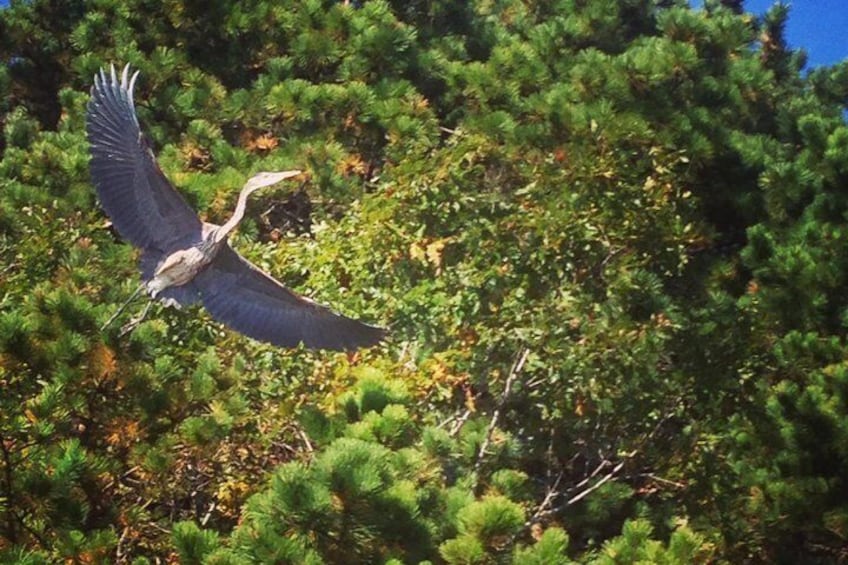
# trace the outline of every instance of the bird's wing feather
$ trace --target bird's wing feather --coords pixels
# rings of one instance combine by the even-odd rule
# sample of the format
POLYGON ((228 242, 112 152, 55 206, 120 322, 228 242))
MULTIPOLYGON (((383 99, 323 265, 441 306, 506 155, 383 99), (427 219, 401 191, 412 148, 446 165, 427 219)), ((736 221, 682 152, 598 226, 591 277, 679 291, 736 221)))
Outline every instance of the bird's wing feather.
POLYGON ((213 317, 234 329, 255 339, 286 347, 293 347, 302 341, 308 348, 347 350, 374 345, 385 337, 385 330, 348 318, 291 291, 253 265, 225 244, 210 265, 193 280, 199 291, 204 305, 213 317))
POLYGON ((141 132, 135 111, 132 92, 137 73, 128 80, 128 65, 118 79, 113 66, 110 76, 102 70, 95 78, 87 113, 87 131, 91 155, 90 171, 101 203, 119 233, 133 244, 144 249, 153 249, 168 253, 200 239, 201 222, 196 214, 165 177, 159 167, 147 141, 141 132))

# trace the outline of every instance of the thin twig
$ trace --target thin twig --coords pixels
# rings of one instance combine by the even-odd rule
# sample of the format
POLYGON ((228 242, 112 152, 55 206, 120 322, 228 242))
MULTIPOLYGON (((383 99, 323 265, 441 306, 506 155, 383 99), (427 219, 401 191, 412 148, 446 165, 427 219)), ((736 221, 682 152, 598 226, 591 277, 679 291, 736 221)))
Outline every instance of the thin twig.
POLYGON ((565 506, 570 506, 581 500, 614 478, 618 472, 622 469, 626 461, 626 459, 619 462, 608 474, 603 477, 595 484, 569 499, 565 504, 565 506))
MULTIPOLYGON (((149 527, 167 535, 171 535, 172 531, 162 526, 155 522, 148 522, 148 527, 149 527)), ((173 517, 171 520, 173 521, 173 517)))
POLYGON ((529 519, 524 525, 529 527, 529 526, 538 521, 540 517, 542 517, 553 502, 561 493, 557 490, 560 482, 564 475, 564 470, 561 470, 553 484, 548 487, 545 497, 529 519))
POLYGON ((306 433, 303 429, 298 428, 297 431, 307 450, 310 454, 314 453, 314 448, 309 439, 306 433))
POLYGON ((651 473, 641 473, 633 476, 648 478, 655 481, 672 486, 679 489, 683 489, 686 488, 686 484, 668 479, 655 475, 651 473))
POLYGON ((510 394, 513 383, 515 379, 522 370, 529 354, 529 349, 525 347, 520 352, 512 367, 505 383, 503 392, 497 406, 494 410, 486 434, 478 452, 472 474, 473 478, 474 487, 475 491, 479 476, 479 471, 482 465, 483 459, 491 442, 492 436, 497 425, 503 409, 510 394))
POLYGON ((123 544, 127 537, 130 530, 130 526, 126 526, 123 530, 121 535, 117 543, 116 548, 116 563, 125 563, 125 558, 124 560, 125 554, 123 544))
MULTIPOLYGON (((558 507, 538 511, 534 517, 537 519, 556 514, 568 507, 578 502, 608 482, 614 479, 623 468, 627 461, 638 455, 638 450, 634 450, 624 456, 620 462, 608 473, 599 479, 596 483, 574 495, 558 507)), ((604 460, 595 470, 591 476, 581 481, 580 485, 587 484, 593 476, 596 476, 599 470, 610 464, 608 460, 604 460)))
MULTIPOLYGON (((554 487, 550 488, 542 502, 531 518, 528 524, 547 516, 553 515, 578 502, 608 482, 617 478, 627 461, 633 459, 648 442, 656 436, 667 421, 674 416, 676 410, 672 409, 661 418, 652 429, 638 444, 637 448, 626 454, 610 471, 589 487, 579 491, 558 507, 546 509, 552 501, 563 493, 556 492, 556 485, 559 481, 559 476, 554 487)), ((582 480, 566 491, 567 494, 573 493, 587 485, 613 463, 600 452, 601 461, 595 469, 582 480)), ((648 473, 642 473, 634 476, 645 477, 680 488, 686 488, 685 484, 673 481, 648 473)), ((683 399, 677 398, 675 404, 676 405, 683 399)))
POLYGON ((474 412, 470 409, 465 409, 462 415, 456 419, 449 433, 450 437, 455 437, 460 431, 470 416, 474 412))
POLYGON ((103 488, 104 492, 109 490, 118 483, 129 478, 134 473, 139 470, 140 466, 137 465, 132 467, 123 473, 118 477, 113 477, 103 488))
POLYGON ((611 464, 610 460, 604 459, 601 462, 590 475, 586 476, 583 480, 576 484, 569 490, 573 491, 577 490, 581 488, 587 484, 599 474, 603 469, 611 464))
POLYGON ((1 271, 0 269, 0 276, 4 276, 6 273, 11 271, 17 268, 19 265, 18 263, 13 261, 2 269, 1 271))
POLYGON ((27 524, 25 518, 10 510, 20 526, 26 530, 39 544, 42 548, 46 549, 50 547, 44 537, 36 530, 32 527, 27 524))
POLYGON ((217 501, 213 501, 208 510, 202 519, 200 523, 201 526, 205 527, 210 518, 212 513, 215 509, 217 506, 217 501))

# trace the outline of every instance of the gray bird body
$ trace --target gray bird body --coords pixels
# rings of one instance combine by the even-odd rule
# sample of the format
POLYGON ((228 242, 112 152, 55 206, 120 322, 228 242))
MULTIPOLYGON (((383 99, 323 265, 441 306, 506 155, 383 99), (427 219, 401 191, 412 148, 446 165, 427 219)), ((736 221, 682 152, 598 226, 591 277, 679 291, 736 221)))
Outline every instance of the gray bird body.
POLYGON ((243 217, 248 195, 258 189, 298 175, 300 171, 266 172, 252 177, 242 188, 233 217, 221 226, 203 222, 164 176, 140 128, 133 103, 133 88, 138 72, 129 77, 128 65, 119 78, 113 67, 109 75, 102 70, 95 78, 87 113, 87 131, 91 154, 90 171, 101 204, 119 233, 142 251, 140 269, 147 293, 169 304, 186 305, 201 302, 215 319, 252 338, 285 347, 292 347, 302 343, 310 348, 344 350, 374 345, 385 336, 385 330, 341 315, 291 291, 242 257, 230 247, 227 238, 243 217))

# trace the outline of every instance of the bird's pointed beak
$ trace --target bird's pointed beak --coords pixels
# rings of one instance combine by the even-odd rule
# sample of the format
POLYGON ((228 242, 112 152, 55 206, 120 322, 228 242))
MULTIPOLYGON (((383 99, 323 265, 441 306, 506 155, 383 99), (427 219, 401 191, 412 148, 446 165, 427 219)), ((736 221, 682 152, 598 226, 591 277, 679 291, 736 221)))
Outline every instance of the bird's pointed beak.
POLYGON ((268 184, 275 184, 282 181, 302 174, 302 171, 298 170, 289 170, 291 171, 286 171, 271 173, 273 180, 268 184))
POLYGON ((252 189, 256 189, 274 185, 282 181, 302 174, 302 171, 298 170, 289 170, 291 171, 271 172, 263 172, 251 178, 248 182, 252 189))

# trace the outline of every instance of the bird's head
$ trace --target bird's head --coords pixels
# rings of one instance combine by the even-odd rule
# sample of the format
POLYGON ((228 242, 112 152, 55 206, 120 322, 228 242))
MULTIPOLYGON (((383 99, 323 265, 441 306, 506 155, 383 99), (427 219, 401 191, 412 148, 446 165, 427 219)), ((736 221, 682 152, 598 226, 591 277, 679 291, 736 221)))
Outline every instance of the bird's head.
POLYGON ((245 184, 242 191, 247 192, 252 192, 258 189, 276 184, 284 180, 300 175, 303 171, 295 170, 290 171, 274 172, 260 172, 249 179, 245 184))

